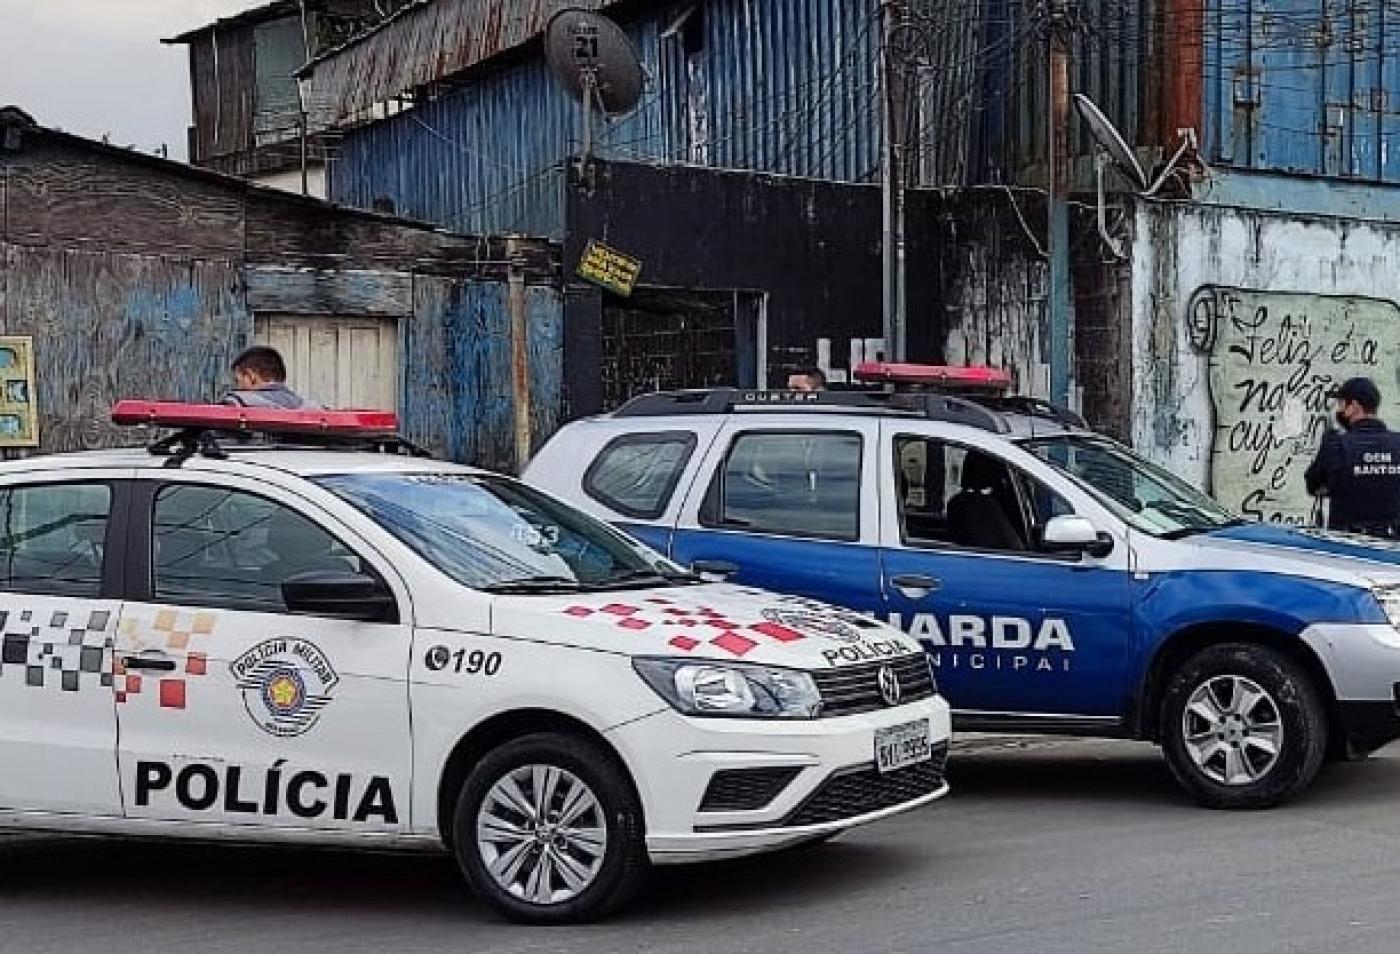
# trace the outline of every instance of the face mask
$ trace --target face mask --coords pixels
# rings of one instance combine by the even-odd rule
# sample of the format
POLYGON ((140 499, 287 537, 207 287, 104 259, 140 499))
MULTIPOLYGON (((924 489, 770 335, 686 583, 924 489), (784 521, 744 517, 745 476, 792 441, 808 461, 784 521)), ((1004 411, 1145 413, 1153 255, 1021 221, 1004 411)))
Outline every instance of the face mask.
POLYGON ((1337 411, 1335 417, 1338 424, 1343 430, 1351 430, 1351 424, 1344 411, 1337 411))

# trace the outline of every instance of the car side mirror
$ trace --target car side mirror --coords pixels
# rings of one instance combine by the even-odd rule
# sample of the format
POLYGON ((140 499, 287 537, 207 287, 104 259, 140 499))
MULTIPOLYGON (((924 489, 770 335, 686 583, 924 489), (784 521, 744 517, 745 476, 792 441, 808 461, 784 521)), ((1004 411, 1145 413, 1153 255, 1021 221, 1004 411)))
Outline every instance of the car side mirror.
POLYGON ((294 614, 352 621, 393 623, 398 621, 397 603, 392 593, 380 579, 364 574, 340 571, 312 571, 291 576, 283 582, 281 588, 284 604, 294 614))
POLYGON ((690 568, 692 572, 709 582, 727 582, 740 572, 740 566, 730 562, 717 560, 697 560, 692 563, 690 568))
POLYGON ((1114 541, 1109 534, 1098 531, 1088 519, 1078 516, 1066 515, 1053 518, 1047 523, 1042 536, 1042 549, 1052 553, 1087 555, 1097 558, 1107 557, 1114 550, 1114 541))

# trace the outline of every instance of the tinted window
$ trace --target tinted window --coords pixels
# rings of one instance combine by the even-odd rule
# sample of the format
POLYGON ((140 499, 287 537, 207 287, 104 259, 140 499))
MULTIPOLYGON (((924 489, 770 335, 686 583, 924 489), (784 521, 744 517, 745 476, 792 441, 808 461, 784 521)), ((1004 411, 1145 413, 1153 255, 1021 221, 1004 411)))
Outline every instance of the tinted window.
POLYGON ((94 597, 100 596, 104 546, 111 501, 111 488, 100 484, 60 484, 0 491, 0 588, 6 591, 59 596, 94 597))
POLYGON ((1073 514, 1073 508, 1055 491, 989 454, 955 444, 907 436, 896 441, 896 485, 898 489, 903 539, 910 544, 948 545, 973 549, 1009 552, 1028 552, 1037 550, 1045 524, 1055 516, 1073 514))
POLYGON ((861 437, 855 434, 828 432, 808 433, 753 433, 740 435, 733 444, 721 475, 717 512, 714 516, 720 525, 759 532, 855 541, 859 536, 861 437))
POLYGON ((690 432, 665 434, 628 436, 612 441, 599 455, 584 477, 584 490, 593 498, 616 512, 639 519, 656 519, 663 514, 695 447, 696 439, 690 432))
POLYGON ((153 591, 156 600, 176 604, 222 607, 267 612, 285 612, 280 586, 288 577, 311 571, 373 572, 329 533, 295 511, 260 496, 215 487, 174 485, 163 488, 157 496, 154 514, 153 591))

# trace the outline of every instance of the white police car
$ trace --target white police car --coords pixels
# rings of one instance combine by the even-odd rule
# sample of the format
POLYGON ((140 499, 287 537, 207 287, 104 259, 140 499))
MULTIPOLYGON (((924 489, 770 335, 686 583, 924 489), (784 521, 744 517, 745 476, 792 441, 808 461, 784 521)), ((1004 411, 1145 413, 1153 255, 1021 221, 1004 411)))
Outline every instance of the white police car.
POLYGON ((137 404, 120 407, 117 418, 185 428, 153 451, 113 451, 0 464, 0 828, 352 846, 451 849, 478 895, 513 918, 547 923, 599 916, 626 902, 653 863, 681 863, 736 856, 810 841, 928 803, 942 796, 950 718, 919 645, 896 631, 842 611, 745 587, 701 583, 619 533, 514 480, 393 451, 392 416, 137 404), (284 432, 279 442, 244 443, 212 434, 233 429, 284 432))
POLYGON ((1400 552, 1365 540, 1274 526, 1245 525, 1181 481, 1053 407, 1025 399, 964 399, 948 395, 715 391, 649 395, 610 415, 574 423, 559 433, 528 468, 525 479, 627 529, 679 563, 750 584, 827 600, 898 624, 927 647, 959 728, 1120 736, 1159 741, 1178 780, 1203 803, 1220 807, 1267 807, 1299 791, 1313 779, 1326 757, 1358 757, 1400 736, 1400 552))

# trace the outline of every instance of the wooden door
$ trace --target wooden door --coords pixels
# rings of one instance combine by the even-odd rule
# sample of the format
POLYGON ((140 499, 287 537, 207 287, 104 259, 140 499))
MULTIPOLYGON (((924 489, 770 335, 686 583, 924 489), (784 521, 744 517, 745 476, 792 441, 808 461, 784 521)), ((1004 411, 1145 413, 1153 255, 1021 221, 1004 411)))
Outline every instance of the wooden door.
POLYGON ((332 408, 397 410, 399 401, 399 347, 397 323, 393 318, 290 316, 260 315, 255 317, 255 341, 278 349, 287 365, 289 387, 301 394, 332 408))

